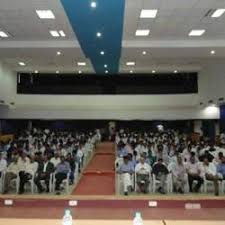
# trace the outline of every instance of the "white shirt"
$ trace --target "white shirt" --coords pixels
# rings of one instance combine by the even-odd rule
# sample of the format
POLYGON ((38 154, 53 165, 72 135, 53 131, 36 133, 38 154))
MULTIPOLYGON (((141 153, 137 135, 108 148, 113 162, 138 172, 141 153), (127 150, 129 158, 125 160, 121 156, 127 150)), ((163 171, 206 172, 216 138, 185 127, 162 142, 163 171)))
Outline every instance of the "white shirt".
POLYGON ((45 162, 44 165, 43 172, 45 173, 47 168, 48 162, 45 162))
POLYGON ((201 169, 202 175, 206 176, 205 175, 207 174, 215 176, 217 174, 217 170, 215 165, 213 163, 209 163, 208 166, 203 164, 202 162, 201 165, 201 169))
POLYGON ((200 167, 199 163, 195 163, 193 164, 189 162, 185 164, 186 166, 187 172, 191 174, 199 174, 197 173, 201 172, 201 165, 200 167))
POLYGON ((54 157, 52 158, 51 158, 50 162, 53 163, 54 167, 55 167, 61 162, 60 158, 56 158, 54 157))
POLYGON ((27 163, 26 166, 26 170, 24 170, 28 173, 33 175, 37 172, 38 164, 37 162, 32 162, 34 163, 29 162, 31 163, 27 163))
POLYGON ((138 163, 135 168, 135 172, 138 174, 149 174, 151 172, 151 168, 150 165, 146 164, 148 163, 141 164, 143 163, 138 163))
POLYGON ((0 172, 2 172, 6 170, 7 166, 7 161, 6 160, 2 158, 0 161, 0 172))

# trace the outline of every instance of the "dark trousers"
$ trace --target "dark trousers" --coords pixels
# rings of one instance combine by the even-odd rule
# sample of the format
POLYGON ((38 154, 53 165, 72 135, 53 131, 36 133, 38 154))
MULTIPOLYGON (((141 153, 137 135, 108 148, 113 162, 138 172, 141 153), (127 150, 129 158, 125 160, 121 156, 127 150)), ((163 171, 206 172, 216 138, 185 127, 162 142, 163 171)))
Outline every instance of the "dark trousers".
POLYGON ((19 192, 22 193, 24 192, 24 187, 25 183, 29 181, 32 177, 32 175, 28 173, 23 172, 25 171, 20 171, 22 172, 19 172, 20 181, 19 188, 19 192))
POLYGON ((50 174, 44 173, 40 174, 39 174, 35 177, 34 182, 37 186, 39 192, 42 192, 43 190, 43 188, 41 184, 41 180, 44 180, 46 185, 46 189, 48 189, 45 191, 49 192, 49 186, 50 178, 50 174))
POLYGON ((189 184, 190 192, 193 192, 193 186, 192 188, 193 184, 193 181, 197 180, 195 181, 197 181, 197 185, 194 187, 194 191, 197 192, 198 192, 200 188, 204 181, 203 178, 198 175, 192 175, 188 174, 188 180, 189 184))
POLYGON ((67 178, 67 174, 63 173, 57 173, 55 176, 56 181, 55 185, 55 189, 58 190, 60 189, 60 184, 61 184, 63 180, 67 178))

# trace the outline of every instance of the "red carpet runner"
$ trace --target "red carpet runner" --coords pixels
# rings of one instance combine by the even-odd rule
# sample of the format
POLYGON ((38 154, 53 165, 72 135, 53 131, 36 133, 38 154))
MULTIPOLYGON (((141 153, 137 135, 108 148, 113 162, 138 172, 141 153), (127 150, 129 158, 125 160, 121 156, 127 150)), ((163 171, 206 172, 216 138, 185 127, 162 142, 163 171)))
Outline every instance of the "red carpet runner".
POLYGON ((75 195, 114 195, 115 193, 115 172, 114 168, 115 156, 115 148, 114 143, 109 142, 105 142, 98 145, 97 146, 96 152, 94 156, 89 164, 83 173, 81 179, 72 194, 75 195))

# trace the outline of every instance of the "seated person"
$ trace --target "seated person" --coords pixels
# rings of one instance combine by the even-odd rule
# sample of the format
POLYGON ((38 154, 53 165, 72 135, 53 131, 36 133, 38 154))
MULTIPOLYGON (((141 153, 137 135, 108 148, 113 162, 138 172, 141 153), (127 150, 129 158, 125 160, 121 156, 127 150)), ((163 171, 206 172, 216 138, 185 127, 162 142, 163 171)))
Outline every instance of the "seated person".
POLYGON ((44 190, 43 186, 41 184, 41 180, 45 180, 46 188, 46 192, 49 192, 49 186, 50 178, 50 174, 54 172, 54 167, 53 163, 50 162, 50 157, 48 155, 44 155, 44 159, 39 162, 36 176, 34 180, 34 181, 37 186, 39 194, 40 192, 41 194, 44 190))
POLYGON ((214 182, 214 186, 215 194, 217 197, 219 194, 219 181, 220 179, 217 173, 216 167, 213 163, 209 163, 209 159, 206 157, 205 157, 202 164, 202 169, 203 177, 204 175, 206 180, 210 180, 214 182))
POLYGON ((166 193, 164 187, 165 189, 166 184, 167 176, 169 172, 165 164, 164 164, 162 159, 160 158, 159 157, 158 162, 156 162, 153 166, 152 173, 155 175, 157 180, 160 180, 160 185, 158 189, 159 193, 164 194, 166 193))
POLYGON ((199 164, 196 160, 195 153, 193 152, 191 153, 190 162, 187 162, 186 166, 188 177, 189 186, 190 192, 199 192, 199 190, 204 181, 201 175, 201 169, 199 164), (194 188, 193 190, 193 182, 194 180, 198 182, 194 188))
POLYGON ((134 167, 132 163, 130 163, 129 159, 126 155, 124 158, 124 162, 123 163, 120 167, 118 173, 120 173, 122 175, 122 179, 124 190, 124 195, 128 195, 128 193, 130 190, 131 192, 133 187, 132 180, 132 176, 134 173, 134 167))
POLYGON ((18 177, 17 176, 17 175, 19 171, 18 161, 18 157, 14 156, 13 155, 12 161, 9 165, 7 169, 6 170, 4 185, 5 184, 4 190, 4 194, 7 194, 9 190, 10 186, 11 179, 12 180, 18 177))
POLYGON ((53 155, 55 156, 51 158, 50 163, 51 161, 56 169, 57 166, 60 162, 60 158, 58 153, 57 152, 53 155))
POLYGON ((70 176, 70 184, 73 184, 74 182, 74 177, 75 179, 74 174, 76 167, 75 160, 72 155, 73 154, 69 153, 66 158, 66 159, 70 166, 71 171, 70 176))
POLYGON ((23 194, 24 192, 24 186, 26 182, 27 182, 34 177, 37 171, 38 165, 39 164, 35 161, 35 157, 33 156, 31 156, 29 161, 25 163, 25 168, 24 170, 19 172, 20 180, 19 190, 19 194, 23 194))
POLYGON ((180 194, 184 193, 185 184, 187 183, 187 176, 186 169, 183 163, 183 160, 181 155, 177 155, 176 158, 176 160, 171 163, 171 170, 173 182, 174 191, 177 192, 182 193, 180 194))
POLYGON ((221 179, 225 180, 225 158, 224 156, 221 160, 221 164, 220 162, 217 166, 217 173, 219 173, 219 174, 221 178, 221 179))
POLYGON ((151 168, 149 164, 145 162, 145 158, 143 156, 140 158, 140 162, 136 165, 135 170, 137 179, 136 183, 137 182, 139 189, 142 193, 148 193, 148 189, 150 181, 150 176, 151 168))
POLYGON ((57 194, 60 194, 60 184, 61 184, 63 180, 67 178, 67 174, 70 173, 70 165, 68 161, 66 161, 64 156, 62 156, 60 157, 61 161, 58 165, 55 172, 56 173, 55 176, 56 181, 55 186, 55 188, 57 192, 57 194))
POLYGON ((7 162, 3 157, 3 153, 0 153, 0 178, 2 176, 2 172, 3 173, 6 171, 7 167, 7 162))

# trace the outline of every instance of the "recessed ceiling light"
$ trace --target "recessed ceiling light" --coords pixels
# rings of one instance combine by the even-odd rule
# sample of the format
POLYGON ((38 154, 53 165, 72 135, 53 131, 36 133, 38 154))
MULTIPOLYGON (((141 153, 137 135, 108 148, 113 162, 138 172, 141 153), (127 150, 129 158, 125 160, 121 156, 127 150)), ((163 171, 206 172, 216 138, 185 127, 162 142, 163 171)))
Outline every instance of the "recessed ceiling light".
POLYGON ((39 18, 42 19, 55 19, 55 17, 52 11, 50 10, 36 10, 36 12, 39 18))
POLYGON ((133 70, 128 71, 131 73, 133 73, 133 70))
POLYGON ((49 31, 52 36, 55 37, 59 37, 61 35, 57 32, 59 31, 54 30, 50 30, 52 31, 49 31))
POLYGON ((107 68, 109 66, 106 64, 105 63, 104 68, 107 68))
POLYGON ((65 37, 66 36, 63 30, 60 30, 59 33, 61 36, 61 37, 65 37))
POLYGON ((36 74, 40 72, 37 70, 34 71, 35 75, 36 74))
POLYGON ((178 71, 176 70, 174 70, 174 73, 178 73, 178 71))
POLYGON ((213 18, 217 18, 223 15, 225 11, 225 9, 219 9, 215 10, 211 17, 213 18))
POLYGON ((22 62, 17 63, 21 66, 24 66, 27 65, 23 62, 22 62))
POLYGON ((82 74, 82 71, 80 70, 77 72, 80 74, 82 74))
POLYGON ((100 54, 103 55, 106 53, 103 51, 101 51, 100 54))
POLYGON ((96 8, 97 7, 97 3, 94 1, 92 1, 91 4, 90 4, 92 8, 96 8))
POLYGON ((139 29, 141 30, 136 30, 136 31, 135 35, 138 36, 148 36, 150 34, 150 30, 148 29, 139 29))
POLYGON ((59 51, 57 51, 57 55, 61 55, 61 52, 59 51))
POLYGON ((96 35, 97 37, 101 37, 102 35, 102 33, 101 32, 97 32, 96 35))
POLYGON ((0 31, 0 37, 5 38, 9 37, 9 35, 3 31, 0 31))
POLYGON ((52 36, 55 37, 61 37, 59 36, 64 37, 66 36, 63 30, 58 31, 56 30, 51 30, 49 31, 52 36))
POLYGON ((80 66, 86 66, 86 62, 78 62, 77 65, 80 66))
POLYGON ((135 64, 135 62, 127 62, 126 65, 129 66, 134 66, 135 64))
POLYGON ((154 70, 152 70, 152 73, 156 73, 156 71, 154 70))
POLYGON ((105 73, 108 74, 108 70, 106 70, 105 73))
POLYGON ((155 18, 157 14, 158 10, 157 9, 149 10, 144 10, 144 9, 141 11, 140 18, 155 18))
POLYGON ((215 54, 215 50, 211 50, 210 54, 211 52, 211 55, 213 55, 215 54))
POLYGON ((143 51, 142 54, 145 55, 147 54, 146 51, 143 51))
POLYGON ((57 69, 56 74, 59 74, 59 71, 57 69))
POLYGON ((191 30, 191 33, 190 31, 189 36, 200 36, 204 34, 205 32, 205 30, 203 29, 199 30, 191 30))

